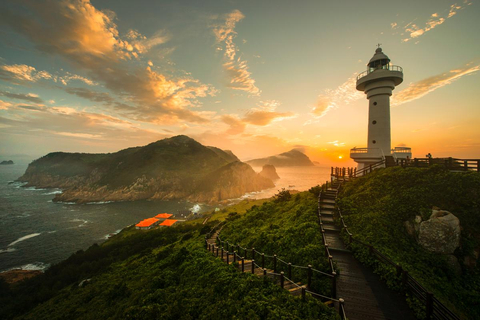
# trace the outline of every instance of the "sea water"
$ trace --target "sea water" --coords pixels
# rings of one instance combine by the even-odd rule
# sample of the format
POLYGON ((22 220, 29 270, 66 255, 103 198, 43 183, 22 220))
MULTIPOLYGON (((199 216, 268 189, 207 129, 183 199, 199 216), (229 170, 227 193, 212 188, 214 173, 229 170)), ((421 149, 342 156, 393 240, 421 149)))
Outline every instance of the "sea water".
MULTIPOLYGON (((29 270, 43 270, 52 264, 60 262, 78 250, 84 250, 93 244, 105 241, 108 236, 142 220, 164 212, 175 214, 179 211, 190 210, 199 214, 215 207, 181 201, 146 201, 124 202, 105 202, 85 204, 65 203, 57 203, 51 202, 55 195, 62 192, 60 189, 37 189, 33 187, 23 187, 23 183, 15 182, 25 171, 28 165, 28 160, 11 165, 0 165, 0 271, 18 268, 29 270)), ((242 198, 269 198, 282 189, 303 191, 323 182, 329 178, 330 168, 314 167, 292 167, 290 168, 277 168, 280 179, 275 182, 276 187, 255 193, 247 194, 242 198)), ((177 214, 175 218, 180 219, 184 218, 177 214)), ((257 172, 262 168, 255 168, 257 172)))

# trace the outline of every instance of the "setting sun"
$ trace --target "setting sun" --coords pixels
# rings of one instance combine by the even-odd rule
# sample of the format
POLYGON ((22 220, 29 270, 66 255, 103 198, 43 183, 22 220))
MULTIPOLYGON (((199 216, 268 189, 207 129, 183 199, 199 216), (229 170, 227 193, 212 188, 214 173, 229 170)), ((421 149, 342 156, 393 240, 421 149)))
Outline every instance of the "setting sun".
POLYGON ((342 159, 344 157, 341 155, 337 157, 340 159, 342 159))

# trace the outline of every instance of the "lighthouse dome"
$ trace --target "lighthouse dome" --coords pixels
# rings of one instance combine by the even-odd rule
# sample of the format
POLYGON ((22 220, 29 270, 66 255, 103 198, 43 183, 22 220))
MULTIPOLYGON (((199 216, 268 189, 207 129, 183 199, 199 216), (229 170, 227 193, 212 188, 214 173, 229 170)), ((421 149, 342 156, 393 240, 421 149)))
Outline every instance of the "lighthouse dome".
POLYGON ((387 55, 386 55, 383 53, 381 48, 380 47, 376 49, 375 52, 374 56, 372 57, 367 65, 371 68, 376 68, 381 67, 387 65, 390 61, 390 60, 387 55))

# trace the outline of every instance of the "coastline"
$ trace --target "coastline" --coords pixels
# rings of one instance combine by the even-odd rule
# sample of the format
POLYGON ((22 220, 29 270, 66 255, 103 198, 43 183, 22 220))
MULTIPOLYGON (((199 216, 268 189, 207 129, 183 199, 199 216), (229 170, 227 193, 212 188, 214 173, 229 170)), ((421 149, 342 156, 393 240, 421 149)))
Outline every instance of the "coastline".
POLYGON ((31 270, 15 269, 11 269, 13 270, 3 271, 5 272, 0 272, 0 278, 4 278, 3 279, 6 283, 11 284, 28 279, 32 278, 41 274, 43 274, 43 271, 39 270, 31 270))

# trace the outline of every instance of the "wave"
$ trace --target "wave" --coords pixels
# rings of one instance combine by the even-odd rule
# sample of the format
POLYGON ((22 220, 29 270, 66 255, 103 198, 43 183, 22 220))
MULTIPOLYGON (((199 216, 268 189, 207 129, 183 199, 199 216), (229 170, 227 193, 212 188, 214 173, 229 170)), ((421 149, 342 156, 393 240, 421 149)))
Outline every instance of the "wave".
POLYGON ((5 253, 13 252, 17 250, 14 248, 8 248, 6 249, 0 249, 0 254, 5 253))
POLYGON ((9 244, 7 247, 13 246, 14 245, 22 241, 26 240, 30 238, 35 237, 41 234, 42 233, 32 233, 34 234, 30 234, 22 237, 9 244))
POLYGON ((89 202, 85 204, 90 205, 105 204, 111 203, 114 201, 101 201, 97 202, 89 202))
POLYGON ((28 187, 26 188, 25 189, 25 190, 32 191, 43 191, 48 190, 44 188, 28 187))
POLYGON ((82 227, 86 225, 86 224, 90 222, 88 220, 78 219, 72 219, 74 220, 70 220, 70 222, 82 222, 81 224, 76 227, 82 227))
POLYGON ((119 229, 114 232, 106 235, 101 239, 107 240, 117 234, 121 232, 124 229, 119 229))
POLYGON ((62 204, 70 205, 74 205, 77 203, 73 202, 68 202, 58 201, 55 203, 62 204))
POLYGON ((25 264, 18 268, 13 268, 15 269, 28 270, 36 270, 43 271, 47 269, 50 265, 51 264, 48 264, 40 262, 35 262, 33 263, 25 264))
POLYGON ((56 190, 54 191, 45 193, 42 195, 50 195, 61 194, 64 192, 60 190, 56 190))
POLYGON ((200 212, 201 208, 201 207, 199 204, 195 204, 191 209, 190 207, 190 211, 195 214, 198 214, 200 212))

